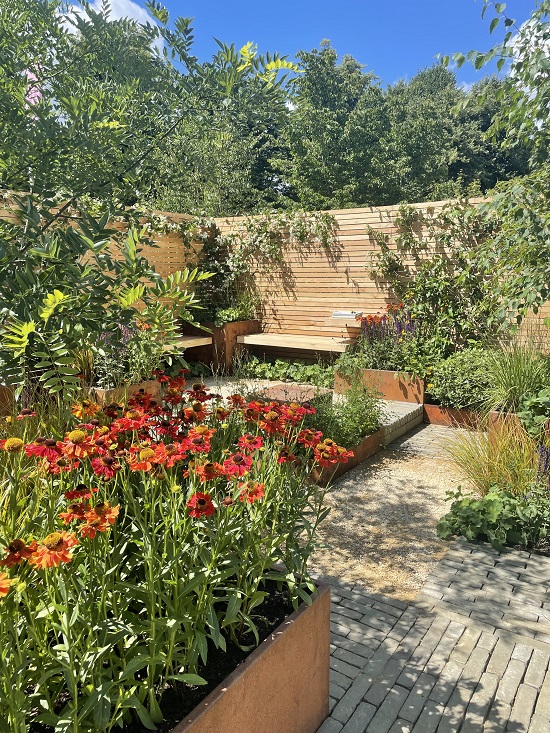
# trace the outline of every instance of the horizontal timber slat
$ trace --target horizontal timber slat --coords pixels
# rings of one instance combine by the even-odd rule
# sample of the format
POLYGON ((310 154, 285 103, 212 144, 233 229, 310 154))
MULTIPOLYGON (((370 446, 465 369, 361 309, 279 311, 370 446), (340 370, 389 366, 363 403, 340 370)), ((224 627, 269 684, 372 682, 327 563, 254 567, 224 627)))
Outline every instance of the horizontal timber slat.
POLYGON ((350 339, 296 335, 273 333, 262 333, 242 336, 237 336, 237 342, 241 344, 259 346, 270 346, 282 348, 288 348, 308 350, 312 351, 341 352, 345 351, 347 346, 354 340, 350 339))

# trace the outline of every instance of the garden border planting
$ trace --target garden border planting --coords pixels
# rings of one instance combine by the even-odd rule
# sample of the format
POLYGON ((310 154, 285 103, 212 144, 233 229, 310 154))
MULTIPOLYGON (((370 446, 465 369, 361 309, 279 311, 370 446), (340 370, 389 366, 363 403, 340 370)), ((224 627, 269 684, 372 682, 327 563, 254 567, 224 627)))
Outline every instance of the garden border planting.
POLYGON ((337 469, 330 468, 314 469, 312 476, 314 480, 318 485, 325 486, 331 481, 346 473, 380 451, 384 447, 385 430, 383 426, 375 432, 367 436, 357 445, 349 449, 353 452, 354 456, 345 463, 338 464, 337 469))

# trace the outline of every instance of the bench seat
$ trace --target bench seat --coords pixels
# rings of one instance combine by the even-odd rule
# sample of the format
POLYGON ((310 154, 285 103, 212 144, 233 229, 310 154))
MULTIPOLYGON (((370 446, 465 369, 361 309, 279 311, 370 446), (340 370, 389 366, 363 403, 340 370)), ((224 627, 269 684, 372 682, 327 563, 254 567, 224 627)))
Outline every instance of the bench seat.
MULTIPOLYGON (((194 336, 190 335, 188 336, 182 336, 178 337, 175 347, 183 350, 195 347, 202 346, 207 346, 213 344, 212 336, 194 336)), ((164 350, 166 351, 171 350, 167 345, 164 350)))
POLYGON ((237 343, 246 345, 287 348, 320 352, 344 352, 347 346, 353 343, 355 339, 349 338, 336 338, 320 336, 311 336, 276 333, 257 333, 241 336, 237 336, 237 343))

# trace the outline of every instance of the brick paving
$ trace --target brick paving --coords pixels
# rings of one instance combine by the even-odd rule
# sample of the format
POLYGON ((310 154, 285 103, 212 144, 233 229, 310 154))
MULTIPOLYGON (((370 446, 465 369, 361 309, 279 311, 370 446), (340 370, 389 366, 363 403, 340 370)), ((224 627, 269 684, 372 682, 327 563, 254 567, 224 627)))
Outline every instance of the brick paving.
POLYGON ((450 437, 460 433, 464 433, 468 432, 466 429, 429 424, 421 424, 403 436, 395 440, 388 445, 389 450, 403 451, 415 454, 442 458, 446 458, 445 447, 445 443, 450 437))
POLYGON ((550 733, 550 558, 513 551, 498 553, 487 545, 474 545, 458 539, 430 576, 415 601, 409 604, 353 586, 334 584, 332 590, 330 716, 317 733, 550 733))

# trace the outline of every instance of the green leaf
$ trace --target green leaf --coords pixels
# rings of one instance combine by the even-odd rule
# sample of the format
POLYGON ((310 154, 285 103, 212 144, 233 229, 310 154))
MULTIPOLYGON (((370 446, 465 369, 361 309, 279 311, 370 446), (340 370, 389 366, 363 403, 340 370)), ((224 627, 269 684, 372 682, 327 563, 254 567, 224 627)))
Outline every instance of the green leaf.
POLYGON ((492 34, 493 32, 499 24, 500 20, 500 18, 498 17, 494 17, 496 18, 493 18, 490 24, 489 32, 492 34))
POLYGON ((167 679, 175 680, 183 682, 186 684, 195 686, 205 685, 209 683, 204 679, 198 675, 188 673, 190 674, 177 674, 168 676, 167 679))

